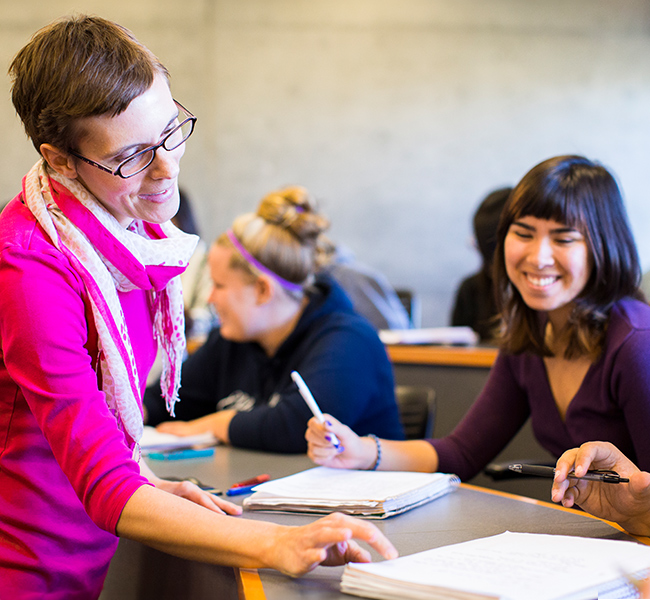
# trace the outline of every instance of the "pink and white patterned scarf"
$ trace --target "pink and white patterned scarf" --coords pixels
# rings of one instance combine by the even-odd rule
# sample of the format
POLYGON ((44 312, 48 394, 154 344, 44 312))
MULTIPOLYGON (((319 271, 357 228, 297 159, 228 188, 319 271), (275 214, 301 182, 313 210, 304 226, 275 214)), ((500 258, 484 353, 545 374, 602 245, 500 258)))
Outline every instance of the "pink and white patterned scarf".
POLYGON ((155 312, 154 332, 163 356, 161 386, 168 410, 172 416, 180 384, 180 370, 185 348, 183 305, 179 274, 184 271, 198 241, 198 237, 184 233, 169 222, 158 225, 135 220, 126 230, 79 181, 59 176, 40 159, 23 179, 23 195, 27 206, 54 244, 69 260, 84 282, 89 295, 99 340, 99 363, 103 390, 109 408, 131 441, 135 442, 134 457, 139 458, 139 443, 143 430, 140 396, 140 380, 118 293, 136 289, 149 290, 155 312))

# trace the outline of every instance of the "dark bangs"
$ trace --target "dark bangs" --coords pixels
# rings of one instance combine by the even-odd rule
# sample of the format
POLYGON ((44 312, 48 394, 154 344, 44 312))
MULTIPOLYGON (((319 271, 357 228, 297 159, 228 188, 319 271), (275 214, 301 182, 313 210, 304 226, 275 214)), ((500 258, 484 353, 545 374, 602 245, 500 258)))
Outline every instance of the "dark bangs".
POLYGON ((510 204, 507 208, 508 216, 508 227, 515 221, 523 217, 530 216, 541 219, 557 221, 586 234, 584 224, 584 206, 589 204, 592 195, 580 186, 575 186, 576 180, 580 179, 579 169, 580 163, 574 164, 572 160, 571 166, 567 165, 546 171, 537 167, 529 173, 529 177, 524 179, 514 190, 510 204))

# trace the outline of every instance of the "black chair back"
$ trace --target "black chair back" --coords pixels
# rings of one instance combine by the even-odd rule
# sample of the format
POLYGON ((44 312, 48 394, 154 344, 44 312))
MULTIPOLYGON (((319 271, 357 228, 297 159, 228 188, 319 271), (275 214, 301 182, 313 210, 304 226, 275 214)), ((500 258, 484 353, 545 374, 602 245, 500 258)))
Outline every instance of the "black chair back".
POLYGON ((397 385, 395 389, 396 397, 400 415, 407 439, 420 439, 433 437, 436 412, 436 401, 435 390, 428 386, 397 385))

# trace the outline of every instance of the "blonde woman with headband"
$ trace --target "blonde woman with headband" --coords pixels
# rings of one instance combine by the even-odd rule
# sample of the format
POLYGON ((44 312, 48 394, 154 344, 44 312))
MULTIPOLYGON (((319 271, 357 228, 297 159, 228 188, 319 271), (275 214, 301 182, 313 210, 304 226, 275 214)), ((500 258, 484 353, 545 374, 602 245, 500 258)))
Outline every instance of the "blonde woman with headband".
MULTIPOLYGON (((182 367, 180 397, 174 413, 182 421, 161 423, 159 430, 186 436, 211 430, 221 441, 236 446, 285 453, 305 453, 307 446, 303 434, 311 414, 289 374, 296 369, 307 383, 322 409, 348 425, 361 436, 373 433, 392 439, 404 439, 395 401, 391 366, 378 336, 366 320, 356 314, 341 288, 325 275, 316 275, 316 244, 329 222, 315 210, 313 201, 304 188, 290 187, 266 195, 255 212, 237 217, 231 228, 217 239, 208 256, 214 287, 210 300, 219 314, 220 326, 211 333, 205 345, 188 358, 182 367)), ((151 425, 169 419, 158 384, 148 389, 145 398, 151 425)))

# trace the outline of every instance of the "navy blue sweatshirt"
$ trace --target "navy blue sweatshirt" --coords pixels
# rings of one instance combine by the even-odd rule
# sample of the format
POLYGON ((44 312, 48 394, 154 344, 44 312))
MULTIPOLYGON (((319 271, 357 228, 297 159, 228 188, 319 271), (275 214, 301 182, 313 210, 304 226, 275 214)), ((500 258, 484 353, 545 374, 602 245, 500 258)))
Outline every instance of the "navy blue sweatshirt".
MULTIPOLYGON (((304 437, 307 422, 312 415, 290 377, 291 370, 297 370, 310 388, 322 411, 331 414, 361 435, 372 433, 387 439, 404 439, 395 398, 392 368, 383 345, 371 325, 355 312, 343 290, 329 277, 320 275, 309 293, 310 300, 294 330, 271 358, 257 343, 232 342, 221 337, 219 327, 213 330, 204 345, 185 361, 182 370, 180 400, 174 410, 179 420, 191 420, 222 409, 239 410, 229 425, 229 438, 233 446, 285 453, 305 453, 307 446, 304 437)), ((149 415, 148 424, 155 425, 170 418, 166 411, 159 384, 147 388, 144 401, 149 415)))

